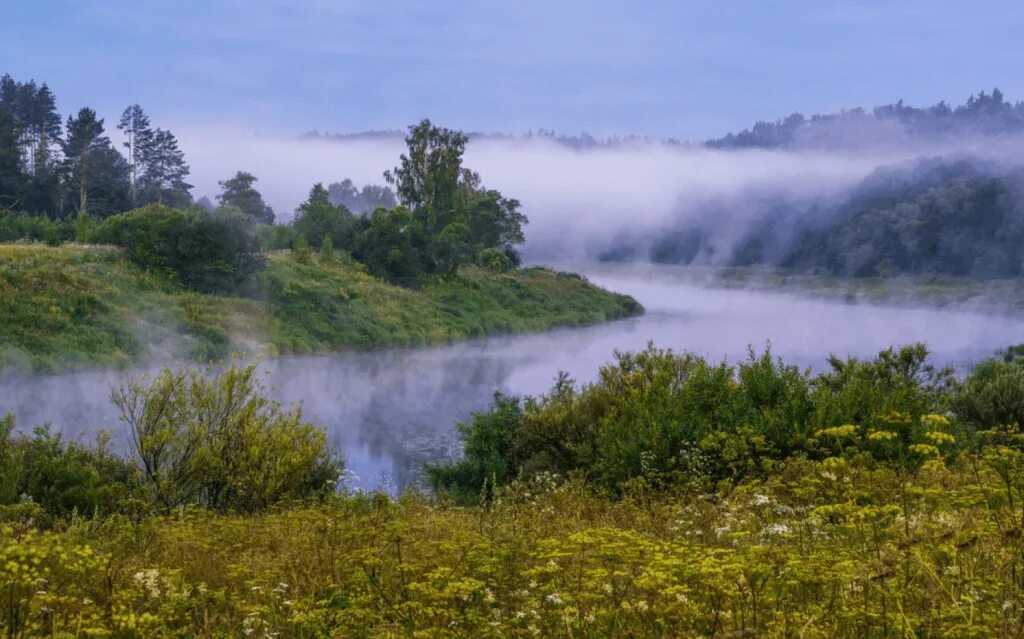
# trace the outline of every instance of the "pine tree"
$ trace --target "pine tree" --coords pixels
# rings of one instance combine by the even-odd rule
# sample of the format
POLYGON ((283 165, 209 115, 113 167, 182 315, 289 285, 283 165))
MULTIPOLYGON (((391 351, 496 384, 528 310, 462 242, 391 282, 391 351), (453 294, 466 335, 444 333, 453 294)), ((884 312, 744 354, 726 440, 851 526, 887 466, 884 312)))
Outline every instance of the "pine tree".
POLYGON ((175 136, 169 131, 158 129, 152 134, 151 142, 147 145, 143 159, 145 170, 142 180, 145 201, 181 207, 191 204, 191 196, 189 192, 192 186, 185 181, 190 172, 189 166, 185 163, 184 154, 179 148, 175 136))
POLYGON ((144 159, 152 146, 154 136, 150 126, 149 118, 138 104, 127 107, 124 111, 117 128, 124 132, 125 138, 123 145, 127 150, 127 162, 129 167, 130 195, 131 202, 133 207, 138 206, 138 198, 139 182, 146 170, 144 159))
POLYGON ((0 107, 0 211, 13 209, 19 204, 22 197, 24 182, 24 177, 21 170, 21 158, 18 140, 18 130, 13 115, 7 109, 0 107))
POLYGON ((66 127, 67 137, 63 145, 65 164, 70 186, 74 190, 73 205, 79 216, 90 214, 90 198, 95 195, 97 199, 94 213, 101 216, 122 210, 129 202, 129 168, 126 162, 112 146, 108 137, 104 135, 103 120, 98 118, 91 108, 82 108, 76 116, 69 116, 66 127))

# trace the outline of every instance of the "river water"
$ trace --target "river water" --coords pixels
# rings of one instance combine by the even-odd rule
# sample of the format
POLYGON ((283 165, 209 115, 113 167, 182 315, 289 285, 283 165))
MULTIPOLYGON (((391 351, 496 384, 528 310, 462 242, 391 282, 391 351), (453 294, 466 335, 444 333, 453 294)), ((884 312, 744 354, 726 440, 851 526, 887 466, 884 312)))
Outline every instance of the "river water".
MULTIPOLYGON (((799 365, 820 369, 829 354, 869 356, 888 346, 920 341, 930 344, 935 362, 963 369, 1010 344, 1024 341, 1024 317, 826 301, 778 293, 704 288, 678 276, 672 267, 581 268, 593 282, 634 296, 648 309, 645 316, 581 329, 562 329, 539 334, 490 338, 435 348, 295 357, 264 361, 265 383, 276 398, 286 402, 301 401, 306 418, 327 426, 333 444, 344 452, 355 488, 395 490, 416 481, 425 462, 453 458, 460 449, 455 423, 488 406, 495 391, 518 395, 545 392, 561 370, 582 382, 592 379, 601 365, 611 360, 614 350, 641 350, 649 340, 659 346, 696 352, 715 360, 745 358, 748 346, 760 349, 770 342, 773 353, 799 365)), ((0 379, 0 413, 13 409, 21 428, 49 421, 70 438, 89 439, 98 428, 120 429, 109 399, 110 389, 128 373, 117 371, 89 371, 50 376, 0 379)))

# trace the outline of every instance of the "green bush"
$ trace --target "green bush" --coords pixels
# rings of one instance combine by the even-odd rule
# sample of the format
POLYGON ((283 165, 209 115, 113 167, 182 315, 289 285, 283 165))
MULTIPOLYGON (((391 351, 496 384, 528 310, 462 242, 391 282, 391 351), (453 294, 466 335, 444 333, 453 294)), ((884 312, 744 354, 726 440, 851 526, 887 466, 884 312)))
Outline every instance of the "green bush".
POLYGON ((0 211, 0 243, 5 243, 26 240, 30 241, 43 242, 52 246, 76 239, 76 225, 72 222, 61 220, 54 220, 47 217, 22 213, 9 213, 0 211))
POLYGON ((196 505, 214 510, 255 511, 285 500, 323 497, 334 491, 341 472, 341 460, 330 451, 324 431, 302 420, 300 407, 284 408, 264 396, 255 364, 242 367, 233 365, 215 377, 190 368, 179 371, 166 370, 155 378, 143 377, 130 380, 113 392, 113 400, 129 433, 133 457, 143 472, 143 476, 157 506, 168 511, 181 505, 196 505))
POLYGON ((0 419, 0 519, 5 512, 17 512, 19 504, 30 502, 39 506, 48 521, 67 518, 74 514, 86 516, 111 514, 118 511, 124 500, 138 494, 141 482, 134 465, 114 454, 110 449, 109 435, 101 433, 94 446, 64 441, 60 434, 53 434, 46 425, 35 428, 31 436, 14 433, 15 420, 12 414, 0 419))
POLYGON ((254 224, 247 216, 230 209, 220 209, 212 213, 199 209, 178 210, 156 205, 108 218, 92 232, 93 241, 124 247, 127 256, 140 266, 174 276, 185 287, 207 293, 233 293, 265 266, 254 224))
POLYGON ((979 365, 959 389, 954 405, 957 414, 965 421, 980 429, 995 427, 1010 427, 1017 430, 1024 424, 1024 366, 1017 362, 1010 363, 991 360, 979 365))
POLYGON ((597 486, 616 491, 638 479, 651 486, 662 487, 762 477, 794 455, 826 456, 843 453, 842 448, 914 468, 930 455, 947 454, 954 427, 944 415, 951 401, 952 379, 949 370, 937 370, 927 364, 927 350, 920 344, 887 351, 868 361, 831 359, 831 370, 815 376, 772 357, 768 350, 735 366, 712 363, 697 355, 653 348, 635 353, 617 353, 615 362, 602 368, 596 382, 580 387, 563 375, 548 394, 519 403, 499 396, 492 412, 478 415, 461 429, 465 440, 464 458, 454 464, 429 469, 436 486, 460 495, 479 495, 485 481, 505 482, 520 475, 582 473, 597 486))

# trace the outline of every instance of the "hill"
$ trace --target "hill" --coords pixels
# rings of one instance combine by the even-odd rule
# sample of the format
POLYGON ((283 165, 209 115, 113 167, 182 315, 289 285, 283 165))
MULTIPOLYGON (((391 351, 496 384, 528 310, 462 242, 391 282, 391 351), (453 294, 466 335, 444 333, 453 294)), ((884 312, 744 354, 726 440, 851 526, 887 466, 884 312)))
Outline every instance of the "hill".
POLYGON ((575 276, 539 268, 523 269, 501 274, 474 267, 463 268, 457 275, 428 278, 418 290, 401 288, 366 273, 359 263, 348 261, 297 263, 288 252, 272 253, 251 297, 213 295, 188 291, 169 278, 140 269, 116 248, 78 245, 52 247, 34 244, 0 244, 0 303, 6 311, 0 316, 0 368, 48 372, 69 368, 104 366, 124 367, 134 363, 183 357, 204 362, 225 357, 233 352, 302 353, 364 348, 437 344, 488 335, 542 330, 559 326, 583 325, 639 314, 643 309, 631 298, 606 291, 575 276))

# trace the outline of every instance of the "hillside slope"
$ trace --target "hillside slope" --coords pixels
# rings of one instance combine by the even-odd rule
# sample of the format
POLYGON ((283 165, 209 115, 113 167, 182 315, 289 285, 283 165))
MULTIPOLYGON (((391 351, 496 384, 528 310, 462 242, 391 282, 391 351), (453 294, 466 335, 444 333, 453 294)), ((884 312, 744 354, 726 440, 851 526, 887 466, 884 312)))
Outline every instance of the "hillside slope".
POLYGON ((125 366, 138 362, 185 358, 202 361, 223 358, 234 352, 267 352, 272 354, 435 344, 494 334, 537 331, 555 327, 591 324, 641 313, 643 309, 633 298, 608 292, 576 276, 535 268, 500 274, 473 268, 464 270, 456 277, 430 279, 417 291, 394 286, 365 273, 356 262, 298 263, 287 252, 270 255, 254 299, 197 294, 138 268, 113 248, 88 246, 0 245, 0 368, 45 372, 77 367, 125 366))

